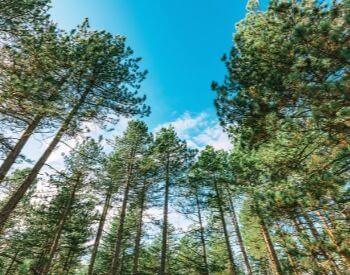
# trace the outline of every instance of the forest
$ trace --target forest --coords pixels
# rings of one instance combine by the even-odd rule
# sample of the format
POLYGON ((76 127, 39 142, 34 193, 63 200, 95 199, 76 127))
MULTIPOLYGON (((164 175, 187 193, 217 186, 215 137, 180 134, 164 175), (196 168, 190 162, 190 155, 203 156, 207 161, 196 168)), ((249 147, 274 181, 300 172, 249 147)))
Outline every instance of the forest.
POLYGON ((222 128, 233 145, 231 150, 221 150, 209 145, 200 150, 191 147, 185 139, 181 139, 173 126, 164 127, 153 133, 143 119, 152 113, 141 87, 148 73, 139 65, 141 60, 127 44, 126 37, 91 28, 87 18, 73 30, 62 30, 50 18, 50 0, 0 0, 0 275, 49 274, 192 275, 277 274, 350 274, 350 66, 350 1, 286 0, 270 0, 267 9, 260 8, 259 1, 249 0, 244 19, 237 23, 230 52, 221 59, 227 69, 223 81, 213 81, 211 88, 215 94, 215 109, 222 128), (126 130, 107 141, 89 136, 87 125, 96 125, 107 132, 123 118, 129 119, 126 130), (35 160, 24 154, 24 148, 37 133, 51 136, 42 143, 45 148, 35 160), (69 140, 77 140, 70 152, 61 156, 62 166, 52 167, 46 162, 59 145, 69 140), (192 222, 182 228, 175 227, 172 213, 177 213, 176 217, 192 222))

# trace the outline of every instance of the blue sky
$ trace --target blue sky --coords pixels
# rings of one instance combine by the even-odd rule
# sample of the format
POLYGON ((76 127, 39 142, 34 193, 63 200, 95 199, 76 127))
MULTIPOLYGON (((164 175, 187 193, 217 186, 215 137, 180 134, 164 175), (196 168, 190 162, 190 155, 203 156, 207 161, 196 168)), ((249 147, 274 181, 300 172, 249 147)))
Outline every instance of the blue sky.
MULTIPOLYGON (((237 22, 244 18, 246 11, 246 0, 174 0, 52 0, 52 6, 51 13, 53 21, 57 22, 59 27, 68 31, 77 26, 85 18, 89 18, 91 27, 100 30, 104 29, 114 34, 120 34, 127 37, 127 44, 134 49, 135 55, 143 57, 142 67, 150 72, 141 89, 141 93, 146 94, 148 98, 147 103, 152 107, 152 114, 145 119, 151 131, 155 132, 163 126, 173 125, 181 139, 186 139, 190 147, 201 149, 206 145, 211 145, 218 149, 230 149, 231 145, 226 135, 218 124, 213 103, 215 95, 210 88, 212 80, 221 81, 226 73, 224 65, 220 59, 224 53, 228 53, 232 46, 234 27, 237 22)), ((52 138, 53 134, 43 136, 38 133, 26 146, 24 152, 30 159, 36 160, 45 149, 52 138)), ((48 163, 57 167, 62 166, 62 154, 67 154, 82 137, 78 137, 61 143, 50 157, 48 163)), ((127 126, 127 120, 121 120, 113 132, 105 133, 93 124, 85 124, 91 129, 90 136, 97 137, 101 134, 110 139, 115 135, 120 135, 127 126)), ((110 146, 105 146, 107 152, 110 146)))
POLYGON ((135 55, 143 57, 142 67, 149 71, 149 75, 143 85, 142 90, 148 97, 148 103, 152 109, 152 115, 146 119, 151 128, 164 123, 175 120, 187 112, 192 116, 196 116, 204 112, 215 118, 215 111, 213 106, 214 92, 211 91, 210 86, 212 80, 222 80, 226 70, 220 59, 223 54, 229 51, 232 44, 232 35, 235 24, 245 16, 246 0, 148 0, 53 0, 51 13, 54 21, 58 22, 59 26, 67 30, 73 28, 83 20, 81 19, 88 17, 92 28, 99 29, 105 29, 114 34, 121 34, 126 36, 128 45, 134 49, 135 55))
MULTIPOLYGON (((51 12, 53 21, 57 22, 59 26, 67 31, 75 27, 85 18, 89 18, 91 27, 95 29, 104 29, 114 34, 119 34, 127 36, 127 44, 134 49, 136 55, 143 58, 142 67, 148 70, 149 74, 140 91, 148 97, 148 103, 152 109, 152 114, 146 120, 151 131, 156 132, 160 127, 172 124, 180 137, 187 140, 189 146, 200 149, 208 144, 220 149, 230 149, 231 145, 227 137, 218 124, 213 103, 216 94, 210 90, 210 85, 213 80, 220 81, 224 78, 225 72, 224 64, 219 60, 223 54, 228 52, 232 46, 234 27, 245 15, 246 0, 93 0, 53 0, 51 12)), ((46 166, 42 172, 51 172, 52 167, 59 169, 63 168, 62 154, 67 154, 83 136, 61 142, 48 160, 50 167, 46 166)), ((23 152, 26 156, 35 161, 47 147, 54 133, 44 135, 36 134, 25 147, 23 152)), ((171 219, 175 227, 183 228, 191 222, 180 217, 178 213, 170 213, 171 219)), ((113 133, 104 134, 108 138, 121 134, 126 127, 128 120, 122 120, 113 133)), ((95 125, 87 122, 86 126, 91 129, 90 136, 96 137, 104 133, 95 125)), ((33 166, 25 162, 23 166, 33 166)), ((107 152, 109 146, 105 146, 107 152)))

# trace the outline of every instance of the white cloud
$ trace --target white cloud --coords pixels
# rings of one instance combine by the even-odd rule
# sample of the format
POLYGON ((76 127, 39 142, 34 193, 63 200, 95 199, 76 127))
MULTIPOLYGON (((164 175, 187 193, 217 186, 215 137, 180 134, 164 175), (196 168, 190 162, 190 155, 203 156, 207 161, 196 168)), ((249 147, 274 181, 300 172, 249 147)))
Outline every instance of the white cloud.
POLYGON ((171 122, 165 123, 155 127, 154 132, 158 131, 163 127, 167 127, 172 125, 175 129, 180 138, 185 139, 190 147, 200 149, 204 148, 206 145, 210 145, 217 149, 231 150, 232 146, 226 133, 224 133, 221 127, 218 123, 216 119, 210 117, 210 115, 204 112, 203 112, 196 116, 191 115, 189 112, 185 112, 183 115, 171 122))
POLYGON ((197 144, 206 145, 210 145, 217 149, 221 149, 228 150, 232 149, 232 145, 228 136, 226 133, 224 133, 220 125, 219 124, 215 124, 215 125, 207 127, 202 133, 197 136, 193 138, 197 144))
POLYGON ((201 113, 197 116, 193 117, 189 112, 185 112, 184 114, 175 120, 171 122, 165 123, 158 126, 154 129, 154 133, 158 131, 163 127, 173 126, 175 129, 180 138, 185 139, 186 139, 190 138, 191 134, 191 132, 206 124, 206 118, 209 116, 205 113, 201 113))

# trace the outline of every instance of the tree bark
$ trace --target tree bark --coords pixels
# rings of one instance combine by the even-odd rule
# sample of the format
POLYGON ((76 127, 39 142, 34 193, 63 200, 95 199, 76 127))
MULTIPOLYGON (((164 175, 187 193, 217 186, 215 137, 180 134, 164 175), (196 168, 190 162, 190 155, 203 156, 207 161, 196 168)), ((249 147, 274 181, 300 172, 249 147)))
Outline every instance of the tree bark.
POLYGON ((229 196, 229 200, 231 211, 231 217, 233 226, 236 233, 238 243, 243 256, 243 259, 245 264, 246 270, 248 275, 250 275, 252 274, 252 270, 250 265, 248 257, 244 244, 242 236, 240 230, 235 211, 235 208, 232 200, 232 196, 228 186, 226 184, 226 188, 229 196))
POLYGON ((167 254, 167 249, 168 243, 167 245, 168 237, 168 207, 169 199, 170 179, 170 170, 169 163, 170 165, 169 155, 168 157, 166 167, 165 189, 164 199, 163 218, 162 239, 161 261, 159 275, 164 275, 166 274, 167 254))
POLYGON ((103 209, 99 222, 98 230, 97 231, 95 241, 94 243, 92 252, 88 269, 88 275, 92 275, 95 262, 100 241, 102 236, 104 226, 106 218, 110 205, 111 198, 112 196, 112 192, 111 187, 107 192, 103 209))
POLYGON ((143 221, 143 216, 145 205, 147 188, 146 181, 144 181, 140 196, 140 207, 138 215, 138 225, 135 240, 134 250, 133 269, 132 273, 133 275, 137 275, 139 271, 139 266, 140 246, 142 233, 143 221))
MULTIPOLYGON (((294 227, 298 234, 302 238, 299 238, 301 243, 304 247, 305 249, 310 251, 311 255, 311 259, 312 261, 315 265, 317 267, 321 270, 322 274, 326 274, 324 270, 324 267, 320 264, 318 260, 316 251, 312 248, 310 248, 306 245, 305 244, 305 240, 304 242, 303 235, 304 235, 300 226, 300 223, 294 218, 292 218, 292 222, 294 227)), ((306 235, 307 242, 310 243, 310 240, 308 236, 306 235)))
MULTIPOLYGON (((318 247, 323 256, 329 261, 336 275, 337 274, 341 274, 341 272, 337 264, 331 255, 323 248, 322 243, 320 243, 320 245, 318 247)), ((317 230, 314 226, 313 223, 307 214, 304 214, 303 217, 305 220, 307 225, 310 230, 312 235, 317 242, 321 242, 319 235, 318 231, 317 230)))
POLYGON ((78 174, 75 184, 73 186, 70 196, 69 200, 63 212, 55 232, 52 244, 51 243, 50 249, 48 254, 48 258, 45 264, 40 273, 40 275, 44 275, 48 274, 52 261, 57 249, 62 232, 68 216, 71 210, 71 208, 75 198, 76 191, 81 179, 82 174, 78 174))
POLYGON ((257 213, 259 218, 259 222, 260 230, 263 236, 264 241, 267 249, 271 267, 273 271, 273 273, 278 275, 282 275, 282 269, 274 247, 268 230, 266 226, 265 222, 261 215, 259 210, 257 208, 257 213))
MULTIPOLYGON (((120 215, 119 222, 114 249, 114 253, 111 266, 110 274, 113 275, 117 275, 119 271, 120 265, 120 254, 122 242, 123 233, 124 229, 124 224, 126 215, 127 207, 128 200, 130 187, 133 165, 133 163, 129 163, 127 171, 127 177, 124 185, 124 189, 123 200, 120 215)), ((132 160, 134 157, 133 152, 131 158, 132 160)))
POLYGON ((27 176, 20 186, 16 191, 10 198, 3 207, 0 212, 0 232, 10 215, 31 185, 32 185, 40 171, 51 154, 67 130, 71 122, 83 104, 86 98, 89 93, 89 89, 86 89, 75 106, 72 109, 62 124, 60 128, 51 142, 45 151, 36 163, 31 171, 27 176))
MULTIPOLYGON (((293 257, 289 251, 288 243, 286 240, 287 235, 283 230, 280 224, 277 224, 277 226, 281 242, 284 249, 285 253, 286 254, 291 267, 292 268, 293 274, 300 275, 301 275, 296 262, 293 257)), ((292 245, 295 250, 296 246, 296 245, 293 243, 292 245)))
POLYGON ((233 253, 231 249, 231 243, 230 245, 229 235, 227 229, 223 207, 223 203, 222 201, 221 194, 216 181, 215 180, 214 185, 216 194, 216 198, 218 207, 220 213, 220 217, 222 224, 224 234, 226 245, 228 255, 228 259, 230 264, 230 275, 235 275, 236 273, 236 267, 233 256, 233 253))
POLYGON ((350 268, 350 258, 348 254, 343 251, 339 245, 339 242, 337 241, 332 229, 328 224, 327 220, 326 219, 321 213, 320 211, 316 211, 316 215, 319 217, 322 226, 329 237, 329 238, 333 244, 335 246, 338 253, 349 270, 350 268))
MULTIPOLYGON (((44 116, 42 113, 36 114, 25 130, 22 134, 20 138, 4 160, 0 168, 0 182, 2 182, 5 177, 13 164, 14 164, 17 158, 31 136, 40 123, 44 116)), ((57 90, 56 92, 52 93, 47 100, 50 102, 51 101, 55 100, 56 96, 59 94, 57 90)), ((69 75, 65 75, 60 81, 58 85, 60 87, 65 83, 69 75)))
POLYGON ((27 127, 15 145, 6 157, 2 164, 0 168, 0 182, 2 182, 6 176, 11 167, 15 162, 20 153, 27 142, 39 124, 42 118, 42 116, 38 115, 37 114, 27 127))
POLYGON ((202 220, 202 216, 199 198, 198 195, 198 191, 196 187, 195 193, 198 219, 198 220, 200 228, 200 234, 202 250, 203 262, 204 267, 203 271, 203 275, 209 275, 209 270, 207 256, 206 243, 205 241, 204 228, 202 220))

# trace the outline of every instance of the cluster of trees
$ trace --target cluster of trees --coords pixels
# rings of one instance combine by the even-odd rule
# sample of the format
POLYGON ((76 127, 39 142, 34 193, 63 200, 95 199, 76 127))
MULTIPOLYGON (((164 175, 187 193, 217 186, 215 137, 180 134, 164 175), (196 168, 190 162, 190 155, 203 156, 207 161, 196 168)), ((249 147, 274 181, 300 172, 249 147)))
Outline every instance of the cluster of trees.
POLYGON ((294 1, 272 0, 266 11, 260 11, 257 1, 249 1, 247 17, 237 25, 234 48, 226 62, 228 73, 223 84, 213 83, 213 89, 217 92, 216 106, 221 122, 235 145, 229 153, 209 146, 199 151, 189 148, 185 140, 181 140, 171 126, 163 128, 153 135, 142 120, 130 120, 126 130, 111 142, 110 149, 102 147, 101 142, 85 135, 87 122, 103 126, 115 124, 121 116, 148 115, 149 109, 137 90, 146 73, 139 68, 139 58, 134 58, 123 37, 90 29, 87 21, 68 33, 57 28, 47 14, 49 1, 43 0, 5 0, 0 3, 1 66, 0 77, 0 159, 0 274, 231 274, 346 274, 350 267, 349 218, 350 138, 349 21, 350 1, 346 0, 329 5, 312 0, 294 1), (27 161, 22 149, 38 132, 53 135, 43 153, 30 168, 18 169, 17 163, 27 161), (63 167, 43 169, 51 154, 61 141, 80 136, 79 141, 64 158, 63 167), (182 226, 174 227, 175 218, 182 226))
MULTIPOLYGON (((270 238, 266 235, 266 242, 273 241, 268 247, 267 262, 275 273, 284 274, 286 264, 294 274, 300 274, 311 271, 317 274, 346 274, 350 268, 349 218, 350 134, 350 51, 349 47, 350 5, 349 0, 335 1, 330 5, 322 1, 271 1, 268 9, 262 13, 256 1, 249 1, 247 18, 238 23, 234 47, 229 58, 225 57, 228 73, 223 84, 214 83, 213 87, 217 93, 216 105, 220 121, 235 141, 235 147, 232 153, 232 161, 235 184, 243 188, 246 198, 242 209, 260 220, 260 224, 269 230, 270 238)), ((247 227, 251 220, 242 219, 246 233, 247 227)))

